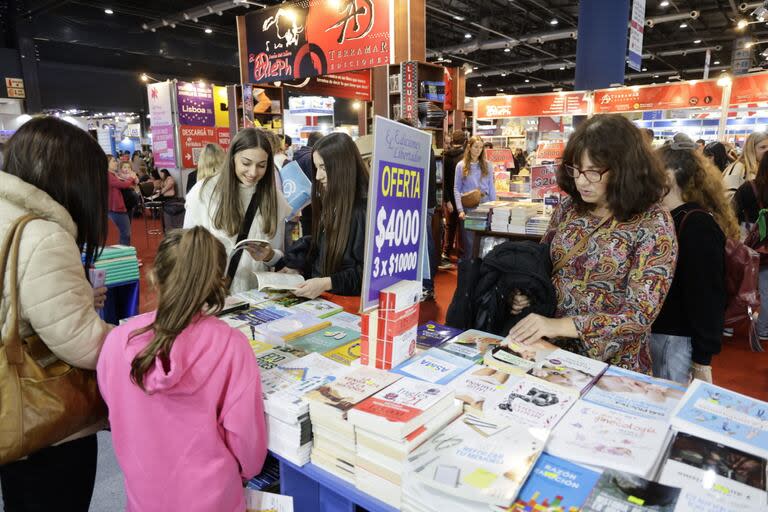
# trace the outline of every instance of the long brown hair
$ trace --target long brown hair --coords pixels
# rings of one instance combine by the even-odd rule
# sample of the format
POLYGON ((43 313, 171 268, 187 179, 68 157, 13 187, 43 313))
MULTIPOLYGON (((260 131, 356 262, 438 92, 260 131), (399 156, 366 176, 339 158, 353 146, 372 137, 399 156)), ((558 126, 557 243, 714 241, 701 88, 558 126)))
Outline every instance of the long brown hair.
POLYGON ((607 180, 607 198, 608 208, 618 221, 626 221, 633 216, 644 212, 665 197, 668 191, 667 176, 659 158, 652 149, 647 137, 629 119, 617 114, 595 116, 581 123, 569 139, 564 152, 562 165, 557 169, 557 183, 572 199, 577 211, 584 213, 593 210, 596 205, 585 202, 581 197, 576 187, 574 178, 567 176, 565 165, 580 167, 583 155, 587 152, 590 159, 595 165, 611 170, 602 180, 607 180))
POLYGON ((746 180, 754 179, 758 171, 758 167, 760 163, 757 158, 757 146, 764 141, 768 137, 768 133, 764 132, 753 132, 748 137, 744 145, 743 151, 738 161, 744 165, 746 172, 746 180))
POLYGON ((265 151, 268 156, 265 174, 256 185, 255 195, 259 211, 263 220, 263 232, 273 237, 277 228, 278 218, 277 192, 274 174, 275 170, 271 143, 262 130, 247 127, 236 134, 227 153, 227 167, 222 171, 213 191, 214 201, 216 205, 213 217, 213 224, 216 228, 224 231, 231 236, 235 236, 239 233, 245 212, 240 203, 239 193, 238 189, 240 182, 236 175, 235 158, 238 153, 248 149, 259 148, 265 151))
POLYGON ((197 180, 202 181, 211 176, 218 174, 224 166, 226 154, 219 144, 208 143, 204 148, 199 157, 197 168, 197 180))
POLYGON ((152 341, 132 360, 130 378, 138 386, 146 392, 144 380, 146 374, 153 366, 158 356, 167 368, 173 345, 178 335, 194 321, 204 308, 213 314, 223 308, 226 295, 225 277, 226 255, 223 245, 206 229, 198 226, 187 230, 175 230, 168 233, 159 246, 155 262, 153 277, 159 292, 155 322, 130 334, 132 338, 150 331, 154 333, 152 341))
MULTIPOLYGON (((333 133, 324 137, 313 145, 313 154, 318 153, 323 159, 327 176, 327 185, 323 191, 315 178, 312 187, 312 246, 309 253, 320 258, 320 269, 324 276, 329 276, 339 270, 349 239, 355 206, 366 201, 369 178, 368 170, 356 145, 349 135, 342 133, 333 133), (315 245, 318 235, 322 232, 325 238, 323 254, 317 254, 319 248, 315 245)), ((313 170, 315 177, 317 172, 313 158, 313 170)))
POLYGON ((759 196, 755 198, 764 205, 768 205, 768 152, 766 152, 760 161, 756 176, 754 180, 759 196))
POLYGON ((705 209, 711 212, 716 222, 727 237, 733 239, 738 239, 740 235, 739 227, 733 210, 726 198, 721 172, 705 157, 701 156, 693 149, 676 149, 673 143, 667 143, 657 151, 666 169, 672 170, 677 184, 681 191, 682 199, 686 202, 695 202, 705 209))
POLYGON ((471 147, 477 142, 484 146, 478 159, 481 171, 481 175, 484 177, 488 175, 488 167, 485 158, 485 148, 483 139, 479 136, 472 136, 469 140, 466 146, 463 158, 463 169, 462 174, 465 179, 469 174, 472 159, 471 154, 471 147))

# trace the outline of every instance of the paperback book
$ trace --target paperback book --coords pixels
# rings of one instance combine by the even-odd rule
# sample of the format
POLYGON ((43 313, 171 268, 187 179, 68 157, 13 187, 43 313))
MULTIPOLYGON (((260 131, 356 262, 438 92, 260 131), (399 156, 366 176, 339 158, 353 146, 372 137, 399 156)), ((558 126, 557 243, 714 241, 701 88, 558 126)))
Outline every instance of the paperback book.
POLYGON ((417 334, 417 346, 424 348, 429 348, 437 346, 453 338, 462 333, 462 330, 450 327, 430 321, 418 327, 417 334))
POLYGON ((264 302, 277 299, 284 298, 291 295, 289 291, 277 290, 273 290, 269 289, 261 291, 255 289, 237 293, 236 296, 246 301, 252 305, 257 305, 264 302))
POLYGON ((455 345, 459 345, 472 350, 479 355, 479 360, 490 349, 499 346, 505 338, 493 334, 477 330, 471 329, 461 333, 449 340, 448 344, 455 345))
POLYGON ((527 375, 512 385, 510 389, 497 391, 491 394, 485 402, 482 415, 489 418, 496 418, 532 428, 553 429, 564 415, 575 403, 580 398, 574 390, 553 384, 531 376, 527 375))
POLYGON ((335 380, 323 385, 304 396, 310 403, 311 414, 318 412, 338 417, 340 419, 346 419, 347 411, 368 397, 399 380, 400 376, 391 373, 365 367, 355 369, 335 380))
POLYGON ((266 308, 261 308, 255 307, 245 311, 236 313, 228 316, 227 318, 244 322, 255 327, 265 323, 283 318, 291 314, 290 310, 282 307, 266 308))
POLYGON ((337 314, 343 311, 343 307, 321 298, 305 301, 293 306, 293 309, 299 310, 313 315, 319 318, 327 318, 337 314))
POLYGON ((362 327, 362 320, 360 316, 348 312, 342 311, 330 317, 329 319, 333 325, 344 327, 358 331, 361 331, 362 327))
POLYGON ((260 325, 256 327, 256 332, 264 336, 267 341, 271 343, 280 344, 293 341, 301 337, 325 328, 329 326, 330 322, 326 320, 318 318, 308 313, 298 312, 260 325))
POLYGON ((583 507, 584 512, 675 512, 681 489, 650 481, 639 476, 612 470, 606 470, 600 477, 583 507))
POLYGON ((256 288, 259 292, 268 289, 293 291, 297 289, 305 280, 300 274, 293 274, 273 272, 254 272, 257 284, 256 288))
POLYGON ((583 395, 602 374, 609 367, 606 363, 582 356, 563 349, 558 349, 548 355, 529 371, 532 375, 552 383, 571 388, 583 395))
POLYGON ((515 502, 508 512, 576 512, 580 510, 600 477, 600 473, 560 458, 544 453, 539 458, 528 479, 521 489, 515 502))
POLYGON ((417 355, 407 360, 390 371, 405 376, 428 382, 440 384, 447 384, 474 365, 472 361, 456 355, 443 351, 438 348, 432 348, 417 355))
POLYGON ((360 345, 360 341, 356 341, 343 345, 323 353, 324 356, 338 363, 348 366, 352 365, 352 363, 358 360, 361 356, 360 345))
POLYGON ((319 330, 296 338, 290 341, 290 345, 308 352, 319 352, 324 353, 356 341, 360 340, 360 333, 346 328, 327 325, 319 330))
POLYGON ((674 382, 649 376, 614 366, 610 366, 584 397, 585 401, 602 405, 606 407, 653 419, 668 421, 675 407, 686 391, 686 387, 674 382))
POLYGON ((753 453, 763 458, 768 458, 768 403, 695 379, 679 403, 672 417, 671 423, 675 429, 723 444, 749 453, 753 453))
POLYGON ((485 353, 483 361, 488 366, 504 371, 510 372, 529 371, 536 365, 536 362, 546 356, 552 350, 546 349, 542 346, 532 345, 523 345, 510 342, 503 345, 495 347, 485 353))
POLYGON ((508 391, 516 382, 522 378, 522 372, 515 375, 486 366, 475 365, 448 384, 448 388, 455 390, 455 398, 463 402, 465 411, 481 415, 486 400, 494 393, 508 391))

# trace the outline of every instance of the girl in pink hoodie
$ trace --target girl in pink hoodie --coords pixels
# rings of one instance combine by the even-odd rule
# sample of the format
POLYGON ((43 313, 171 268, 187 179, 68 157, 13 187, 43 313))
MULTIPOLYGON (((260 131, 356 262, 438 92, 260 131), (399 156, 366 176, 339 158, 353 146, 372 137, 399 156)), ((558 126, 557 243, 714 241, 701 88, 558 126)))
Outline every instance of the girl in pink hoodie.
POLYGON ((113 330, 106 339, 97 366, 99 386, 108 406, 115 453, 124 472, 128 512, 244 512, 245 505, 242 481, 260 472, 267 453, 267 439, 258 365, 245 336, 218 319, 202 312, 221 310, 226 294, 224 277, 226 260, 224 246, 204 228, 196 227, 188 230, 171 232, 160 244, 155 263, 154 276, 159 292, 158 311, 140 316, 113 330))

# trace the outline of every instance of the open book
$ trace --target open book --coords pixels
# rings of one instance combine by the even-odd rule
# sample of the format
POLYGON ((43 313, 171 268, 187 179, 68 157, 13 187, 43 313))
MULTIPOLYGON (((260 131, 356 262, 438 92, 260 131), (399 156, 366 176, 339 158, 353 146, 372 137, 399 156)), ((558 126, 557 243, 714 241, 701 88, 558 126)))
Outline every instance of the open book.
POLYGON ((267 289, 282 290, 295 290, 305 281, 302 275, 295 274, 291 274, 275 272, 253 272, 257 279, 257 284, 256 288, 260 291, 267 289))
POLYGON ((261 247, 262 248, 267 248, 271 246, 271 242, 267 240, 259 239, 253 238, 255 239, 244 239, 239 242, 233 247, 232 254, 249 246, 261 247))

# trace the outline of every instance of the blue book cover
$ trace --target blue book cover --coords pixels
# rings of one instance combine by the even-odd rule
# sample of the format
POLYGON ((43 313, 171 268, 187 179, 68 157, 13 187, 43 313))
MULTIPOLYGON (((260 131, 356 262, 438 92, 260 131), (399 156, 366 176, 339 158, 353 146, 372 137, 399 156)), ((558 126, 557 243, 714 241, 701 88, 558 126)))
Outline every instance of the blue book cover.
POLYGON ((574 512, 579 511, 600 477, 600 473, 596 472, 554 456, 545 453, 540 456, 529 477, 519 493, 516 501, 508 512, 574 512))
POLYGON ((417 343, 420 347, 429 348, 437 346, 455 337, 463 332, 462 330, 450 327, 431 321, 418 327, 417 336, 417 343))
POLYGON ((292 161, 285 164, 279 171, 282 181, 283 193, 292 210, 291 216, 296 215, 299 211, 310 203, 311 197, 311 183, 297 162, 292 161))
POLYGON ((423 381, 438 384, 447 384, 474 365, 473 361, 460 356, 443 351, 437 348, 432 348, 405 361, 390 371, 396 373, 423 381))
POLYGON ((251 309, 232 315, 231 318, 242 321, 244 321, 253 326, 257 326, 269 322, 288 316, 291 312, 286 309, 270 308, 251 308, 251 309))
POLYGON ((672 425, 675 429, 768 459, 768 403, 695 379, 681 400, 672 417, 672 425))

